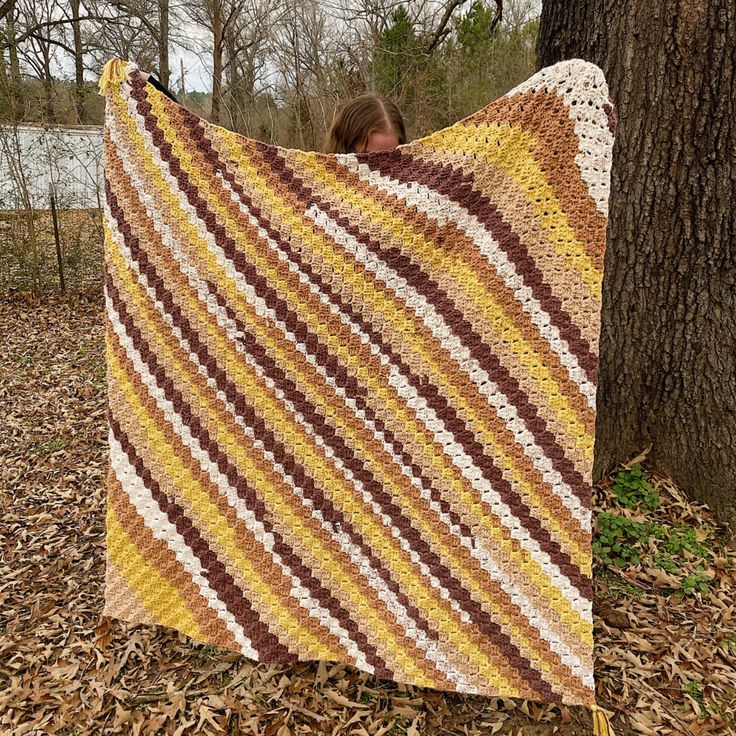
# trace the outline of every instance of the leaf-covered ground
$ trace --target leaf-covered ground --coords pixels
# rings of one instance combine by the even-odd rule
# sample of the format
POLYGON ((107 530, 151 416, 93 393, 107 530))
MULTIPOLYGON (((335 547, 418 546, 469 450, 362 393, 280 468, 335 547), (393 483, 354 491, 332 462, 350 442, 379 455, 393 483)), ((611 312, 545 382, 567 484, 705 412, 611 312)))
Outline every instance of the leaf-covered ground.
MULTIPOLYGON (((101 290, 97 288, 75 298, 37 302, 19 295, 0 301, 0 664, 0 734, 259 734, 281 736, 306 733, 408 736, 423 734, 590 734, 590 715, 582 708, 543 707, 529 702, 455 695, 379 681, 349 667, 315 663, 288 667, 258 665, 236 654, 193 643, 169 629, 101 622, 104 571, 104 475, 106 467, 105 373, 101 290)), ((634 465, 596 490, 598 521, 595 623, 598 702, 612 712, 617 734, 736 734, 736 545, 704 507, 690 502, 666 479, 649 478, 634 465)))

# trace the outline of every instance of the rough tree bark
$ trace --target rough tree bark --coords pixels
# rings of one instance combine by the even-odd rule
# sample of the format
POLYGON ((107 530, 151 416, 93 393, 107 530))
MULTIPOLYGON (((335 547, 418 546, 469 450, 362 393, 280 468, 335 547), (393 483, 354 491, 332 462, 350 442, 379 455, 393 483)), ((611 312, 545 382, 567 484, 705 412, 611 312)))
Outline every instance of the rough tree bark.
POLYGON ((706 501, 725 519, 735 520, 736 482, 736 3, 726 0, 544 0, 537 49, 539 68, 575 56, 598 63, 606 75, 618 117, 611 187, 607 254, 605 261, 595 473, 596 478, 651 443, 650 461, 693 495, 706 501))

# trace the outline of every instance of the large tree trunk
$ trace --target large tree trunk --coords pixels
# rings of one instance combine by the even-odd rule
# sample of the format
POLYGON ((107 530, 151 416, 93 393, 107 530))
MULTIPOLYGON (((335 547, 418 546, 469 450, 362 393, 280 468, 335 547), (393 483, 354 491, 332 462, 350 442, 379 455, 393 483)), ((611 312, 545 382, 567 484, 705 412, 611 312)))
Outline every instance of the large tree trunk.
POLYGON ((600 65, 607 78, 619 121, 615 141, 604 283, 595 477, 650 443, 653 464, 694 495, 706 501, 725 518, 736 519, 733 505, 736 498, 736 68, 736 4, 731 0, 544 0, 537 49, 539 68, 567 58, 580 57, 600 65))

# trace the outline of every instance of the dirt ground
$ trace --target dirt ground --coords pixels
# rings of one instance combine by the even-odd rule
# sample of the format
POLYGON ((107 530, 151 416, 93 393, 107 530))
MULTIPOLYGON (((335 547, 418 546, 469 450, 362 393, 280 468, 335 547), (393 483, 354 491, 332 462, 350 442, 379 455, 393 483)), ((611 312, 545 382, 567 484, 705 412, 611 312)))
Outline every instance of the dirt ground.
MULTIPOLYGON (((377 680, 353 668, 320 663, 280 666, 258 665, 234 653, 198 644, 169 629, 129 625, 116 620, 100 625, 104 575, 104 475, 107 462, 105 376, 101 286, 70 298, 36 301, 21 293, 0 302, 0 665, 0 733, 6 736, 46 734, 259 734, 281 736, 307 733, 406 736, 425 734, 544 734, 581 735, 591 733, 590 715, 584 709, 539 705, 525 701, 449 694, 377 680)), ((595 618, 597 702, 612 713, 616 734, 736 734, 736 543, 703 506, 689 502, 667 479, 637 475, 637 465, 631 473, 610 478, 595 491, 598 520, 595 618)))

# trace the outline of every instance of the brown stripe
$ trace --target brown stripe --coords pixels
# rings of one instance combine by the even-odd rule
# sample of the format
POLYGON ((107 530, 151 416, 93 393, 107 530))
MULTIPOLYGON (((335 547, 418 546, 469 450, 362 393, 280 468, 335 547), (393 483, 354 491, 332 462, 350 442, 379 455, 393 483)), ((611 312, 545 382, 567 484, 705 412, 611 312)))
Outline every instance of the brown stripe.
MULTIPOLYGON (((417 389, 443 417, 451 430, 474 459, 488 480, 505 495, 504 499, 547 553, 576 587, 587 597, 592 596, 592 583, 588 577, 583 575, 537 518, 531 515, 529 508, 506 480, 491 458, 484 454, 483 448, 434 386, 413 380, 417 389)), ((155 121, 155 117, 150 112, 150 104, 142 100, 139 104, 139 111, 146 121, 154 141, 161 151, 162 158, 168 162, 172 174, 178 178, 181 188, 187 192, 190 203, 195 207, 200 218, 205 222, 228 257, 234 260, 235 245, 227 235, 224 226, 218 224, 214 215, 208 211, 206 203, 197 193, 196 188, 179 166, 155 121)), ((246 204, 259 223, 311 280, 313 276, 310 269, 296 256, 286 242, 254 205, 223 166, 195 117, 190 122, 194 125, 190 132, 196 144, 205 150, 205 160, 247 199, 246 204)), ((355 321, 361 325, 412 381, 412 376, 404 367, 403 362, 371 327, 348 306, 338 301, 317 281, 323 292, 345 312, 349 311, 355 321)), ((249 282, 259 287, 253 279, 260 279, 264 288, 268 288, 264 278, 258 275, 250 264, 236 264, 236 268, 245 275, 249 282)), ((562 456, 562 448, 557 448, 562 456)))
MULTIPOLYGON (((408 600, 401 593, 392 581, 387 578, 385 581, 391 590, 396 593, 402 603, 408 606, 408 608, 412 615, 416 617, 417 612, 415 608, 409 604, 408 600)), ((437 640, 437 634, 429 628, 426 632, 429 637, 437 640)), ((147 258, 145 252, 137 251, 142 260, 147 258)), ((166 304, 170 303, 170 298, 166 295, 166 304)), ((112 173, 111 168, 108 168, 108 173, 112 173)), ((371 557, 375 563, 375 558, 371 557)), ((178 306, 175 310, 179 311, 178 306)), ((135 244, 137 248, 137 240, 135 244)))
MULTIPOLYGON (((358 240, 370 248, 372 240, 363 234, 369 227, 369 223, 359 216, 357 220, 353 217, 356 211, 350 211, 350 220, 341 212, 336 214, 326 199, 320 195, 308 173, 298 168, 298 163, 285 162, 280 164, 290 173, 289 185, 293 187, 288 194, 304 204, 305 209, 312 203, 318 203, 326 213, 332 215, 336 222, 358 240), (297 185, 290 185, 293 180, 297 185)), ((387 264, 393 269, 396 252, 410 261, 402 274, 410 284, 413 279, 422 281, 425 285, 425 295, 431 303, 429 296, 438 293, 446 295, 450 293, 449 289, 453 283, 452 278, 443 286, 432 279, 431 273, 427 272, 424 265, 414 260, 409 248, 400 244, 398 248, 382 244, 380 256, 384 253, 387 264)), ((387 209, 392 206, 401 211, 400 203, 381 192, 372 187, 365 184, 344 169, 340 170, 336 164, 330 163, 327 168, 335 169, 334 174, 346 181, 351 189, 362 191, 361 184, 365 189, 366 196, 378 201, 387 209)), ((562 374, 557 374, 561 381, 561 386, 570 389, 566 392, 572 403, 581 408, 581 412, 587 419, 587 428, 592 433, 594 424, 592 412, 588 410, 587 403, 567 374, 567 370, 563 367, 554 353, 548 348, 549 354, 554 356, 552 366, 557 365, 562 374)), ((545 409, 545 404, 541 402, 538 407, 528 401, 547 430, 547 435, 554 437, 562 430, 563 435, 569 431, 561 424, 557 415, 547 406, 547 420, 539 413, 545 409), (546 422, 551 421, 552 432, 546 422)), ((568 449, 568 464, 578 474, 576 478, 571 478, 562 472, 563 477, 575 488, 573 483, 577 482, 584 506, 590 495, 589 487, 571 461, 573 457, 577 457, 587 465, 582 452, 573 446, 573 450, 568 449)), ((477 389, 470 381, 466 374, 462 373, 454 362, 455 368, 447 369, 448 361, 443 359, 447 352, 443 349, 438 347, 434 354, 435 360, 443 362, 448 375, 452 375, 455 382, 461 381, 466 386, 471 386, 472 395, 477 395, 477 389)), ((490 410, 492 417, 484 417, 491 425, 500 429, 500 433, 516 445, 516 439, 484 399, 478 409, 482 413, 490 410)), ((457 297, 453 297, 454 306, 457 312, 463 315, 463 322, 450 323, 455 331, 462 330, 462 324, 470 324, 469 329, 474 330, 472 323, 467 320, 470 316, 457 307, 457 297)), ((490 282, 491 286, 498 277, 494 270, 489 267, 490 273, 484 272, 481 267, 478 277, 484 283, 490 282)), ((434 343, 435 339, 423 325, 415 319, 406 306, 403 311, 417 324, 417 328, 424 333, 425 338, 434 343)), ((498 292, 512 302, 519 304, 502 283, 498 292)), ((546 497, 554 504, 558 504, 559 500, 550 489, 546 497)), ((546 484, 536 470, 531 472, 536 474, 541 488, 546 490, 546 484)), ((536 327, 532 327, 535 337, 546 346, 546 342, 541 338, 536 327)), ((522 465, 526 464, 523 454, 515 453, 515 457, 521 460, 522 465)), ((488 353, 488 341, 479 335, 486 349, 483 354, 488 353)), ((503 365, 503 369, 512 381, 516 380, 503 365)), ((525 390, 519 386, 518 390, 522 396, 526 396, 525 390)), ((374 282, 379 290, 384 288, 380 282, 374 282)), ((434 232, 433 236, 439 240, 443 235, 434 232)), ((457 244, 452 244, 452 251, 455 252, 457 244)), ((361 268, 359 263, 355 268, 361 268)), ((477 253, 474 260, 478 260, 477 253)), ((420 217, 417 212, 416 219, 420 217)), ((484 320, 480 320, 481 326, 484 320)), ((453 237, 457 234, 453 232, 453 237)))
MULTIPOLYGON (((400 507, 394 503, 383 488, 361 462, 331 424, 327 423, 315 406, 268 354, 265 348, 257 342, 256 338, 236 315, 213 285, 209 284, 210 292, 235 322, 239 330, 238 341, 246 348, 246 352, 257 362, 266 374, 284 394, 285 399, 292 402, 296 411, 300 412, 327 444, 381 504, 383 508, 391 508, 392 520, 403 514, 400 507)), ((473 574, 484 580, 492 596, 498 597, 498 602, 534 642, 537 650, 546 651, 554 662, 558 657, 541 638, 538 631, 531 626, 505 590, 484 571, 479 562, 453 534, 449 539, 454 551, 461 556, 463 565, 473 574)), ((415 494, 416 500, 424 506, 427 514, 433 514, 428 502, 415 494)), ((431 555, 430 565, 434 568, 441 559, 427 547, 431 555)), ((435 489, 429 489, 434 500, 443 501, 441 494, 435 489)), ((544 611, 559 620, 559 615, 547 606, 544 611)), ((471 530, 463 522, 465 536, 472 538, 471 530)), ((393 475, 398 478, 404 477, 397 467, 393 475)), ((398 525, 404 528, 399 520, 398 525)))
MULTIPOLYGON (((452 687, 452 684, 442 672, 435 670, 434 665, 431 661, 425 658, 423 653, 421 653, 421 659, 414 661, 416 665, 430 673, 431 680, 441 686, 452 687)), ((201 426, 195 416, 193 421, 194 425, 191 429, 193 436, 199 429, 199 438, 200 444, 206 443, 210 450, 216 452, 219 448, 215 440, 211 439, 207 434, 206 429, 200 429, 201 426)), ((138 332, 136 339, 140 338, 143 342, 139 346, 150 365, 151 370, 156 370, 164 386, 169 390, 171 383, 161 370, 159 365, 154 361, 148 361, 147 345, 138 332)), ((399 631, 399 636, 405 639, 410 648, 416 646, 416 642, 412 639, 406 636, 397 624, 390 620, 386 620, 385 625, 391 629, 399 631)), ((229 468, 223 467, 224 472, 227 472, 234 487, 240 488, 243 485, 241 476, 233 477, 237 470, 233 473, 229 468)), ((495 645, 489 645, 477 637, 470 637, 476 639, 479 646, 483 643, 486 647, 491 649, 491 656, 502 656, 501 652, 496 649, 495 645)), ((183 401, 180 408, 181 416, 186 419, 192 416, 190 406, 183 401)), ((397 675, 386 667, 382 667, 375 672, 379 676, 393 677, 397 675)), ((342 557, 343 570, 345 570, 345 565, 351 565, 350 560, 346 558, 338 549, 336 554, 334 549, 330 552, 338 559, 342 557)), ((374 600, 374 604, 379 610, 384 610, 384 603, 374 595, 368 596, 374 600)), ((337 529, 340 525, 340 519, 345 518, 337 514, 331 521, 337 529)), ((297 514, 302 510, 296 502, 294 510, 297 514)), ((346 531, 353 529, 343 522, 343 530, 346 531)), ((328 537, 327 541, 331 543, 331 546, 336 547, 335 541, 328 537)), ((340 582, 350 584, 355 581, 348 580, 340 582)), ((437 639, 437 635, 435 633, 432 638, 437 639)), ((120 311, 125 311, 123 306, 120 311)), ((329 514, 324 514, 326 519, 329 514)), ((527 692, 526 687, 522 691, 527 692)))
POLYGON ((550 317, 551 323, 556 326, 592 382, 597 382, 598 360, 578 328, 544 279, 544 274, 538 267, 517 235, 502 218, 495 203, 474 188, 473 178, 459 167, 431 162, 394 149, 386 152, 385 156, 363 159, 359 153, 357 157, 360 163, 374 165, 374 170, 403 183, 418 182, 460 204, 478 219, 487 229, 515 267, 518 274, 550 317))
POLYGON ((150 564, 155 566, 167 581, 174 586, 186 602, 190 612, 211 644, 240 651, 240 646, 216 611, 210 607, 191 577, 166 543, 155 537, 131 502, 116 475, 112 471, 107 479, 108 498, 125 530, 129 533, 150 564))
MULTIPOLYGON (((339 523, 346 531, 353 528, 345 523, 345 517, 339 512, 330 518, 336 510, 314 485, 312 481, 267 428, 265 424, 246 403, 245 397, 237 391, 237 387, 228 379, 224 371, 220 369, 177 306, 173 305, 171 294, 164 290, 161 279, 150 263, 141 264, 141 270, 145 270, 149 283, 154 287, 157 296, 172 317, 174 324, 181 329, 193 353, 199 356, 201 363, 207 366, 219 389, 223 390, 238 412, 253 429, 257 436, 304 492, 330 521, 339 523)), ((498 649, 530 683, 535 692, 544 693, 545 697, 556 697, 550 687, 530 665, 529 661, 522 656, 518 648, 501 628, 454 578, 411 526, 409 520, 400 515, 400 509, 385 508, 410 542, 421 547, 426 559, 463 609, 469 614, 478 628, 498 649)), ((158 377, 165 375, 165 371, 157 362, 153 352, 143 349, 142 356, 149 364, 151 372, 158 377)), ((127 231, 121 230, 137 262, 141 254, 137 240, 127 225, 127 231)), ((119 211, 111 191, 108 195, 112 210, 119 211)), ((207 436, 209 446, 218 449, 215 440, 207 436)), ((125 308, 123 302, 117 302, 124 314, 125 308)), ((387 507, 394 505, 388 496, 387 507)), ((111 284, 112 289, 117 297, 115 286, 111 284)), ((238 472, 233 467, 233 477, 238 472)), ((130 319, 123 314, 123 321, 130 319)), ((196 426, 192 430, 196 437, 196 426)), ((237 482, 239 476, 232 479, 237 482)))
MULTIPOLYGON (((298 630, 310 632, 333 651, 338 651, 343 658, 350 656, 335 634, 324 628, 291 593, 293 585, 290 574, 282 571, 272 556, 257 539, 216 485, 201 468, 178 434, 174 431, 161 410, 154 405, 147 409, 154 421, 165 432, 169 455, 159 459, 146 454, 149 471, 158 481, 160 486, 177 502, 181 502, 186 514, 190 513, 212 551, 222 561, 246 596, 250 595, 252 579, 240 569, 216 535, 202 528, 199 516, 179 494, 180 486, 165 463, 168 457, 176 457, 197 478, 196 482, 235 535, 242 549, 248 550, 248 558, 258 572, 254 577, 276 596, 281 608, 298 621, 298 630)), ((286 647, 298 652, 299 646, 296 633, 283 626, 278 616, 274 617, 265 601, 262 606, 256 606, 258 616, 286 647)), ((121 426, 131 441, 143 451, 147 448, 146 438, 125 414, 125 401, 116 392, 110 400, 113 413, 120 417, 121 426)), ((125 353, 125 349, 115 340, 112 348, 122 365, 126 366, 128 377, 142 401, 151 401, 148 391, 125 353)), ((170 385, 168 376, 160 374, 160 381, 170 385)), ((262 596, 256 591, 255 596, 262 600, 262 596)))

